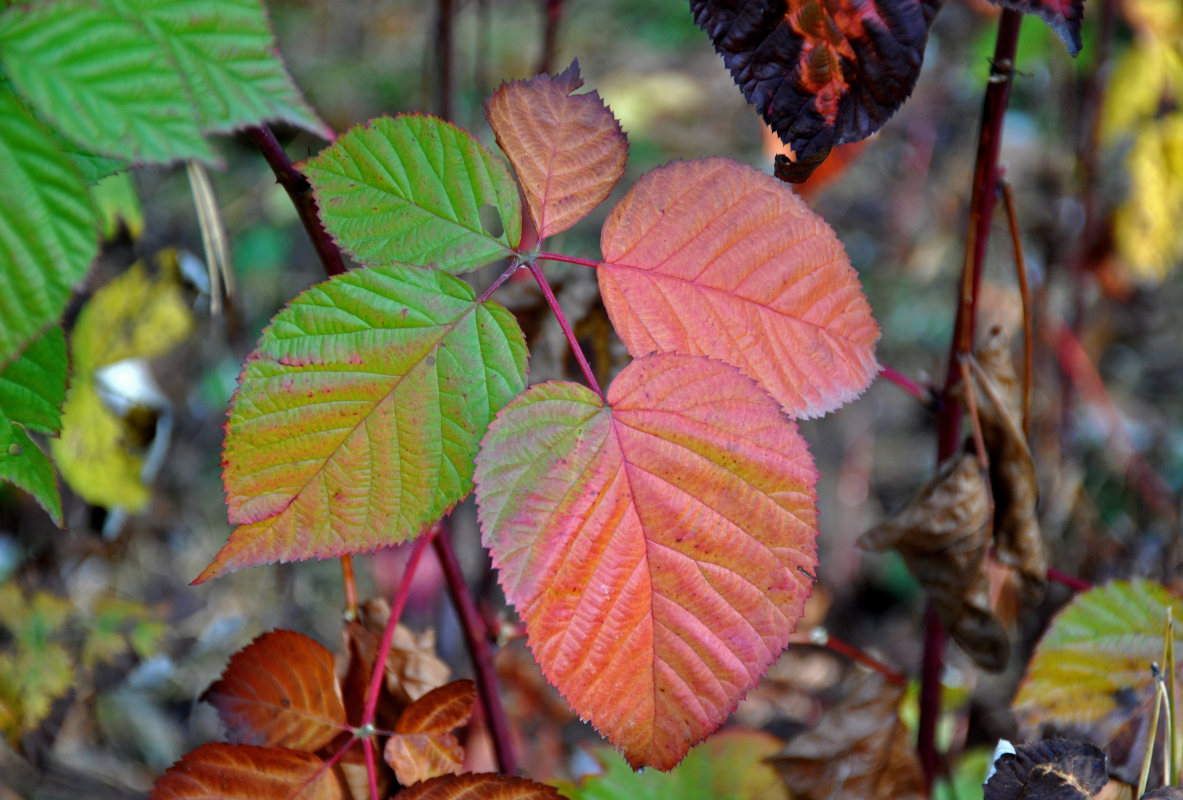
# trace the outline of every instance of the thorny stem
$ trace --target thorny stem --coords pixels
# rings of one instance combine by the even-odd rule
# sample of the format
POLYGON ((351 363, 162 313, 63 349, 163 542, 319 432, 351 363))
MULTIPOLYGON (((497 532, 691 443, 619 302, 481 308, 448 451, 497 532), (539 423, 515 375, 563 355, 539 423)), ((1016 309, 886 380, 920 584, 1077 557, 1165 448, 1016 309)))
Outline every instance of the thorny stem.
POLYGON ((1001 180, 1001 189, 1014 251, 1016 273, 1022 302, 1024 341, 1024 355, 1022 379, 1023 404, 1022 409, 1022 430, 1025 438, 1030 439, 1030 416, 1034 352, 1033 311, 1032 300, 1012 189, 1007 181, 1001 180))
POLYGON ((433 545, 449 589, 449 593, 461 622, 466 641, 472 658, 480 699, 492 735, 500 773, 515 776, 518 766, 508 720, 500 700, 495 667, 485 624, 470 593, 450 539, 450 532, 446 527, 434 539, 433 545))
MULTIPOLYGON (((998 161, 1004 114, 1009 98, 1022 14, 1007 8, 1001 15, 980 124, 967 235, 967 247, 944 393, 946 401, 938 411, 938 462, 945 462, 960 447, 962 406, 949 395, 960 376, 959 360, 970 354, 975 327, 978 293, 996 198, 999 173, 998 161)), ((940 761, 935 742, 936 726, 940 711, 942 654, 946 636, 942 625, 930 602, 926 617, 926 630, 921 682, 917 748, 926 783, 930 790, 940 761)))
POLYGON ((915 381, 889 366, 881 365, 880 372, 884 379, 892 383, 905 392, 925 404, 930 404, 933 400, 932 392, 915 381))
POLYGON ((270 129, 265 126, 247 128, 246 134, 261 153, 276 176, 278 182, 287 192, 310 239, 326 273, 330 276, 343 273, 346 269, 341 253, 329 236, 318 216, 312 196, 311 186, 305 176, 296 169, 270 129))
POLYGON ((566 317, 561 308, 551 288, 536 261, 531 261, 527 265, 539 286, 549 306, 556 317, 578 363, 590 387, 600 398, 604 400, 604 395, 566 317))

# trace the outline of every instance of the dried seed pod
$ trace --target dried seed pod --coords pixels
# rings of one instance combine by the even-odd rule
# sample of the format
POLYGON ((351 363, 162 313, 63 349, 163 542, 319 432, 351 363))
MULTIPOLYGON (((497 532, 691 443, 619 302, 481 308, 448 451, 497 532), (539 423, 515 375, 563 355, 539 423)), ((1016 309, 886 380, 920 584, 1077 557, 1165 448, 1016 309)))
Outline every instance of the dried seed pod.
POLYGON ((1009 656, 1009 641, 990 604, 989 581, 985 573, 984 564, 991 528, 991 506, 988 486, 975 457, 968 452, 945 463, 940 471, 895 518, 868 531, 860 539, 859 544, 866 549, 883 550, 891 547, 900 552, 912 573, 925 589, 954 640, 981 667, 996 671, 1004 667, 1009 656))

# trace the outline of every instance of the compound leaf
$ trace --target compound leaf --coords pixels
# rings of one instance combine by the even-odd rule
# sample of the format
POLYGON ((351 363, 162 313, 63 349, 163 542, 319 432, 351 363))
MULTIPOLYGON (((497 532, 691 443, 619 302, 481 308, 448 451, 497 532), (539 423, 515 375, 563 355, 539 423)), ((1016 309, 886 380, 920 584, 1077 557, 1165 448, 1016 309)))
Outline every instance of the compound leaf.
POLYGON ((634 357, 655 351, 673 351, 717 358, 735 365, 760 383, 791 415, 814 418, 861 394, 878 370, 873 350, 880 333, 855 273, 834 231, 785 185, 769 176, 724 158, 673 163, 648 173, 610 213, 600 238, 604 262, 598 268, 599 286, 614 327, 634 357))
POLYGON ((345 794, 334 773, 317 757, 309 753, 293 750, 210 743, 189 752, 158 779, 149 800, 344 800, 345 794))
POLYGON ((49 132, 38 122, 7 87, 0 83, 0 182, 0 320, 0 366, 13 359, 25 344, 61 315, 73 288, 85 275, 97 251, 96 218, 85 187, 76 170, 54 146, 49 132))
POLYGON ((439 118, 411 113, 394 118, 382 117, 350 130, 318 155, 302 163, 301 168, 313 186, 322 221, 338 244, 366 266, 401 264, 435 268, 452 273, 471 271, 499 258, 511 255, 521 236, 521 213, 518 189, 503 160, 464 131, 439 118), (486 229, 481 214, 486 205, 500 216, 499 231, 486 229))
POLYGON ((216 708, 232 739, 238 743, 314 751, 327 744, 347 727, 344 707, 335 678, 333 655, 316 641, 295 632, 279 630, 263 634, 232 657, 221 678, 201 697, 216 708))
POLYGON ((390 266, 349 271, 304 292, 276 316, 245 364, 230 410, 224 450, 224 480, 231 522, 240 525, 197 582, 249 565, 361 552, 414 537, 470 492, 476 447, 494 413, 525 386, 526 347, 513 316, 494 302, 477 303, 469 285, 444 273, 390 266))
POLYGON ((583 84, 576 61, 565 72, 553 77, 543 74, 528 81, 505 82, 485 103, 485 112, 502 151, 506 154, 520 181, 527 206, 539 240, 571 227, 607 197, 624 172, 628 143, 617 120, 595 91, 575 96, 573 92, 583 84))
POLYGON ((808 575, 816 563, 815 467, 795 424, 784 418, 775 402, 731 365, 701 357, 661 354, 635 360, 612 382, 606 403, 587 389, 570 383, 542 383, 517 398, 499 414, 482 443, 476 476, 480 523, 504 592, 525 622, 532 651, 547 677, 580 715, 593 722, 634 765, 671 769, 693 745, 716 729, 784 648, 811 590, 808 575))

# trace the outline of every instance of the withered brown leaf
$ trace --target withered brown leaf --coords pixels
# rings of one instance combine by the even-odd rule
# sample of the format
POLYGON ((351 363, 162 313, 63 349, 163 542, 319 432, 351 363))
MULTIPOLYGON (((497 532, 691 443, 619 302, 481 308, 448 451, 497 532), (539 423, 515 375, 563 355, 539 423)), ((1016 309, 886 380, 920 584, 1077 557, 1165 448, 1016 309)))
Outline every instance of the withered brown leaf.
POLYGON ((1001 327, 995 326, 975 354, 974 380, 983 437, 990 461, 990 479, 994 502, 994 548, 999 561, 1016 569, 1023 578, 1026 589, 1035 596, 1042 592, 1047 568, 1045 553, 1037 516, 1038 488, 1035 466, 1022 426, 1021 388, 1012 363, 1007 338, 1001 327))
POLYGON ((985 785, 984 800, 1089 800, 1108 783, 1105 753, 1091 743, 1059 739, 1054 739, 1019 745, 1014 753, 1001 756, 995 763, 995 771, 985 785))
POLYGON ((886 797, 895 800, 919 800, 926 797, 923 775, 910 739, 898 717, 898 708, 904 689, 890 684, 878 673, 872 673, 857 684, 846 698, 827 712, 812 729, 790 740, 782 752, 768 759, 778 770, 787 788, 797 800, 816 800, 839 797, 849 800, 879 800, 886 797))
POLYGON ((858 541, 862 548, 879 551, 893 547, 901 554, 912 573, 924 588, 954 641, 981 667, 996 671, 1004 668, 1009 656, 1009 639, 991 607, 989 581, 983 567, 991 528, 991 506, 989 488, 974 455, 964 453, 945 463, 938 473, 895 518, 867 531, 858 541))

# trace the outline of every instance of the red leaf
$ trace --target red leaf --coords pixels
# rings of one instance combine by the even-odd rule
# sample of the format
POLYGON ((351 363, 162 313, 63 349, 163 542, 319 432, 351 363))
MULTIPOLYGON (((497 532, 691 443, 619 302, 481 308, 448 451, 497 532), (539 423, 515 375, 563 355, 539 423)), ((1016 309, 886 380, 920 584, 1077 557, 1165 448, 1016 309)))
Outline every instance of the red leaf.
POLYGON ((485 111, 499 146, 509 159, 521 183, 528 210, 540 240, 571 227, 606 198, 624 172, 628 144, 618 122, 596 93, 571 94, 583 84, 576 61, 558 76, 539 75, 529 81, 514 81, 503 84, 486 102, 485 111))
POLYGON ((471 773, 461 775, 443 776, 408 787, 395 795, 395 800, 563 800, 562 796, 552 787, 527 780, 490 773, 471 773))
POLYGON ((605 262, 598 268, 600 290, 613 325, 634 357, 660 350, 710 356, 738 367, 761 384, 792 415, 814 418, 861 394, 877 371, 873 350, 880 332, 843 248, 831 228, 784 185, 769 176, 724 158, 674 163, 647 173, 612 211, 603 228, 601 246, 605 262))
POLYGON ((387 740, 383 758, 392 767, 399 782, 404 785, 408 785, 443 775, 460 773, 466 753, 454 735, 447 733, 419 734, 394 734, 387 740))
POLYGON ((398 733, 444 733, 468 721, 477 695, 475 684, 470 680, 459 680, 440 686, 420 698, 402 712, 395 728, 398 733))
MULTIPOLYGON (((869 137, 885 123, 911 92, 920 71, 928 30, 941 0, 690 0, 696 23, 707 32, 744 95, 786 144, 791 145, 799 162, 819 164, 831 147, 869 137)), ((813 168, 806 168, 799 177, 805 179, 813 168)))
POLYGON ((344 800, 344 794, 335 777, 318 758, 308 753, 283 749, 221 744, 206 744, 187 754, 156 781, 150 800, 319 800, 344 800))
POLYGON ((220 680, 211 686, 201 698, 217 709, 232 739, 246 744, 314 751, 325 745, 347 727, 344 709, 334 674, 332 654, 320 644, 298 633, 279 630, 262 635, 232 657, 220 680))
POLYGON ((591 720, 635 766, 674 767, 691 745, 715 731, 784 648, 810 593, 808 574, 816 564, 815 468, 794 423, 785 419, 774 401, 731 366, 710 359, 667 354, 637 359, 620 373, 609 390, 607 406, 586 388, 560 382, 537 385, 509 404, 494 421, 478 455, 476 478, 481 527, 506 595, 525 621, 531 647, 545 674, 580 715, 591 720))

